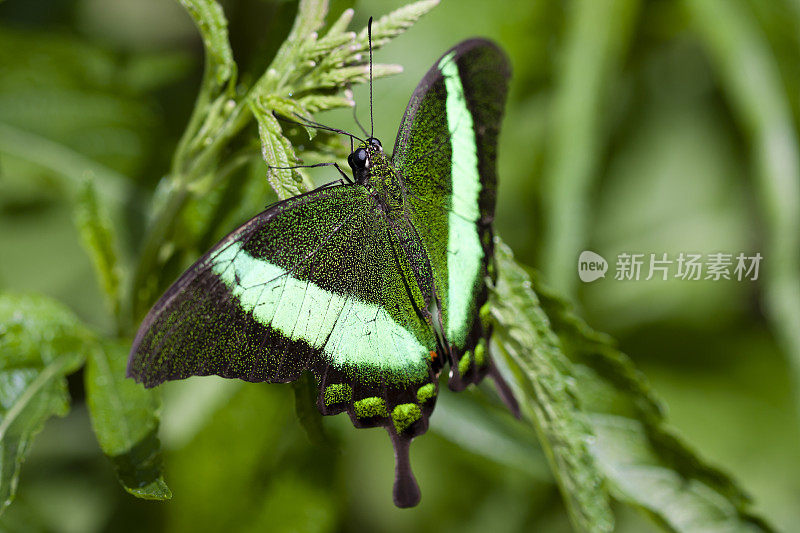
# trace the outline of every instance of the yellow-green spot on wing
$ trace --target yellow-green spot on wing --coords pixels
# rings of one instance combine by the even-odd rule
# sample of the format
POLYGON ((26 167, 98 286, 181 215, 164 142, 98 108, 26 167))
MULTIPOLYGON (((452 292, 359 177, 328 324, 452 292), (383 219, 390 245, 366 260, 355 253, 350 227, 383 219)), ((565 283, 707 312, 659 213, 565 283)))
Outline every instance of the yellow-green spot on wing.
POLYGON ((480 367, 484 365, 486 361, 486 343, 485 339, 481 339, 478 343, 475 348, 474 353, 476 365, 480 367))
POLYGON ((490 324, 491 318, 491 310, 490 305, 487 301, 479 310, 479 317, 482 325, 486 328, 490 324))
POLYGON ((352 387, 347 384, 333 384, 326 387, 324 393, 324 402, 326 406, 335 405, 333 404, 349 403, 352 398, 352 387))
POLYGON ((419 405, 412 403, 408 403, 406 404, 400 404, 395 407, 392 413, 392 419, 395 428, 398 434, 401 433, 411 425, 422 417, 422 413, 419 405))
POLYGON ((383 417, 387 417, 388 415, 384 399, 377 397, 368 397, 354 402, 354 412, 358 418, 370 418, 378 416, 383 417))
POLYGON ((434 397, 436 393, 435 387, 433 383, 429 383, 424 385, 417 390, 417 398, 420 404, 424 403, 428 400, 434 397))
POLYGON ((469 369, 471 362, 471 352, 467 351, 463 355, 459 361, 458 366, 458 370, 460 375, 465 375, 469 369))

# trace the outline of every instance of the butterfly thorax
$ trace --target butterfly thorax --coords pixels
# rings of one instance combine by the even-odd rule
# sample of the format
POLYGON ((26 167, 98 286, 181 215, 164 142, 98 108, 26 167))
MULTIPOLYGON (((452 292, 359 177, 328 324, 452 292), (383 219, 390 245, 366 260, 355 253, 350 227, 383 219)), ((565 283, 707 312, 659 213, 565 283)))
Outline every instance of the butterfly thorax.
POLYGON ((402 213, 404 206, 402 190, 395 170, 389 157, 385 154, 379 141, 374 138, 369 138, 347 158, 352 169, 356 183, 367 188, 379 207, 390 215, 402 213))

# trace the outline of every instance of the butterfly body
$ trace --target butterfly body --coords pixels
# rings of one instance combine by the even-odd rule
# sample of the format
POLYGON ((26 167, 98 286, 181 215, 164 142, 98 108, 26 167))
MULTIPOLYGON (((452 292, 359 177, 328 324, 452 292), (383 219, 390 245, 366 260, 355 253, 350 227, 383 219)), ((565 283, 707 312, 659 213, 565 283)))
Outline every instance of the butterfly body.
POLYGON ((230 233, 194 264, 165 293, 144 320, 131 351, 127 374, 151 387, 167 380, 211 374, 257 382, 288 382, 310 371, 318 384, 318 409, 325 415, 347 412, 356 427, 384 426, 392 437, 396 459, 395 503, 403 508, 417 504, 420 494, 410 468, 408 452, 411 439, 425 431, 437 397, 440 372, 449 365, 449 387, 458 391, 494 371, 486 348, 491 331, 486 312, 486 278, 492 276, 492 223, 496 190, 495 151, 509 73, 505 55, 491 42, 474 38, 449 50, 431 69, 413 93, 390 157, 376 138, 365 139, 347 159, 353 173, 353 182, 327 186, 276 204, 230 233))
POLYGON ((390 157, 385 154, 379 139, 370 137, 347 158, 353 172, 355 184, 365 187, 375 201, 377 206, 386 215, 396 220, 402 217, 405 206, 401 178, 393 167, 390 157))

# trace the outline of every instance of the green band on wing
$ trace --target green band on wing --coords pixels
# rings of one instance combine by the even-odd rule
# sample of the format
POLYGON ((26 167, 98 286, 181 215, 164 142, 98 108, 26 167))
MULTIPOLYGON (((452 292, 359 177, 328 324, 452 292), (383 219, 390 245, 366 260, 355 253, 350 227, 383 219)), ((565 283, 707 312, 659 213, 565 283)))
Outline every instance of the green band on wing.
POLYGON ((476 141, 472 116, 466 104, 466 100, 457 65, 453 59, 455 55, 454 51, 442 58, 438 65, 443 76, 446 89, 446 109, 448 128, 451 133, 452 160, 451 164, 452 194, 452 208, 448 216, 448 283, 447 334, 449 341, 460 348, 465 345, 473 309, 471 309, 474 291, 481 268, 483 252, 476 223, 480 217, 479 196, 481 190, 476 141))
POLYGON ((352 387, 347 384, 333 384, 326 387, 324 393, 324 402, 326 406, 343 403, 349 403, 352 398, 352 387))
POLYGON ((417 398, 419 403, 421 404, 434 397, 436 393, 435 387, 433 383, 429 383, 417 389, 417 398))
POLYGON ((409 403, 397 405, 392 412, 392 419, 397 433, 401 433, 405 430, 412 424, 421 418, 422 414, 420 407, 417 404, 409 403))
POLYGON ((413 334, 395 322, 385 309, 356 299, 328 291, 308 281, 298 279, 290 275, 282 268, 248 254, 239 242, 234 242, 220 250, 212 257, 212 270, 227 286, 245 311, 250 312, 256 320, 277 330, 291 339, 304 341, 314 348, 322 349, 330 364, 340 369, 357 371, 360 376, 378 381, 382 376, 391 382, 403 384, 424 381, 428 377, 427 350, 413 334))
POLYGON ((388 415, 384 399, 377 397, 368 397, 354 402, 354 412, 358 418, 370 418, 378 416, 387 417, 388 415))

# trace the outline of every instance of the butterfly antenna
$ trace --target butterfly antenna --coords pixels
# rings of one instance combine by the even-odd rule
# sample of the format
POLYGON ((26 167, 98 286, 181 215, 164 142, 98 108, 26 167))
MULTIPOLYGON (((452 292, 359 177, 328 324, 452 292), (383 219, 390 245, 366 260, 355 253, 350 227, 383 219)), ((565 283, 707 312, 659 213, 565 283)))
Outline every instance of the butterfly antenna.
POLYGON ((312 127, 349 136, 351 139, 355 138, 362 142, 366 141, 357 136, 350 133, 341 129, 333 128, 306 118, 299 115, 296 115, 308 125, 312 127))
POLYGON ((267 165, 268 170, 294 170, 300 168, 315 168, 332 166, 336 168, 339 173, 343 176, 344 180, 349 183, 353 183, 353 180, 339 167, 338 163, 334 162, 323 162, 325 163, 309 164, 300 164, 292 166, 275 166, 267 165))
POLYGON ((368 33, 369 55, 370 101, 370 122, 371 128, 370 133, 370 137, 374 136, 373 107, 373 61, 372 38, 372 27, 373 17, 370 17, 368 21, 368 33))
POLYGON ((357 114, 357 107, 354 102, 353 111, 353 117, 356 123, 365 136, 368 136, 367 132, 359 120, 357 114))
POLYGON ((350 133, 343 130, 330 127, 316 122, 296 114, 296 116, 301 120, 293 120, 279 115, 273 111, 273 115, 278 120, 292 124, 305 127, 310 127, 349 136, 351 139, 355 138, 362 142, 366 142, 364 140, 350 133))

